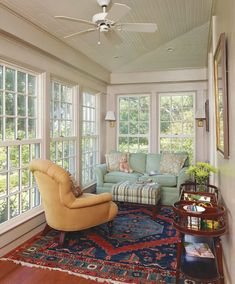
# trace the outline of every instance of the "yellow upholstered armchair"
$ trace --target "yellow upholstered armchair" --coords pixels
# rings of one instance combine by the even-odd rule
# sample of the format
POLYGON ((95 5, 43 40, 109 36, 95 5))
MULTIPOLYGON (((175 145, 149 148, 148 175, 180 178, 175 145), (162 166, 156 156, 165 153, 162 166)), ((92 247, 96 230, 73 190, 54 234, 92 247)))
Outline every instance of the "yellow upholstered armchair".
POLYGON ((64 244, 65 233, 71 231, 76 231, 86 229, 107 222, 109 226, 109 230, 112 226, 112 222, 111 222, 116 215, 118 210, 117 206, 112 200, 111 194, 105 193, 97 195, 88 193, 84 193, 76 199, 71 189, 72 183, 69 174, 64 169, 48 160, 34 160, 30 163, 29 167, 35 177, 42 199, 42 203, 44 207, 47 224, 52 228, 60 231, 60 245, 64 244))

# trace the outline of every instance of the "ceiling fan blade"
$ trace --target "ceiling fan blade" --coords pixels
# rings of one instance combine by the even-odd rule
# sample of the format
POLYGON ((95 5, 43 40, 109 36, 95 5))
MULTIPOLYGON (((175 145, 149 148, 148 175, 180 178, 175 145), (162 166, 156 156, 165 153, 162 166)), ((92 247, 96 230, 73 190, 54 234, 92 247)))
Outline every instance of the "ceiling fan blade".
POLYGON ((97 27, 96 29, 92 28, 93 29, 90 29, 78 32, 65 36, 64 38, 68 38, 79 35, 92 32, 95 31, 97 31, 97 27))
POLYGON ((88 24, 94 26, 96 26, 96 24, 90 21, 85 20, 81 19, 75 18, 64 16, 55 16, 55 18, 63 20, 65 20, 81 23, 88 24))
POLYGON ((116 22, 127 14, 131 9, 130 7, 124 4, 116 3, 114 3, 111 8, 108 12, 105 18, 111 21, 116 22))
POLYGON ((157 30, 157 25, 154 23, 121 23, 123 24, 119 24, 116 26, 117 30, 121 31, 138 32, 150 32, 148 33, 156 32, 157 30))
POLYGON ((119 45, 123 42, 121 38, 115 31, 111 30, 109 32, 105 33, 103 33, 108 40, 115 45, 119 45))

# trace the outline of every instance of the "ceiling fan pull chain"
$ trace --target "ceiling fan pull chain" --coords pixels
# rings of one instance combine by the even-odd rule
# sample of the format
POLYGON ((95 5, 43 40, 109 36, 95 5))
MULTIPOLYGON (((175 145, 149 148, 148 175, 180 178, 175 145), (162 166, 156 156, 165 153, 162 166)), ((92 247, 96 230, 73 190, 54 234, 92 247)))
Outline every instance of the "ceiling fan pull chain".
POLYGON ((101 32, 99 28, 99 34, 98 32, 99 36, 98 41, 98 45, 102 44, 101 43, 100 39, 101 37, 100 38, 101 32))

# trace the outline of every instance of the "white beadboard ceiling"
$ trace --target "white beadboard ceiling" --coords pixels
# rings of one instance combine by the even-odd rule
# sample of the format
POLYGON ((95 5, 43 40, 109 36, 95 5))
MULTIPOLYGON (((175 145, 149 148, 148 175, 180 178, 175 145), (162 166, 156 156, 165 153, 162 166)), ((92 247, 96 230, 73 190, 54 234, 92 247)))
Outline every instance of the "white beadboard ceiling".
POLYGON ((52 0, 1 0, 0 2, 7 7, 55 36, 74 48, 80 51, 111 72, 143 72, 172 69, 187 68, 196 68, 205 67, 206 63, 208 36, 212 5, 214 0, 119 0, 111 1, 111 5, 115 2, 126 4, 132 9, 120 22, 149 22, 156 23, 158 27, 157 33, 143 33, 117 32, 122 40, 121 44, 107 38, 101 34, 101 45, 97 45, 98 37, 98 33, 85 34, 68 39, 62 38, 66 35, 89 28, 91 27, 84 24, 60 20, 53 17, 56 15, 61 15, 90 20, 94 14, 101 12, 101 7, 97 4, 96 0, 68 0, 64 1, 52 0), (170 48, 174 50, 170 52, 166 50, 170 48))

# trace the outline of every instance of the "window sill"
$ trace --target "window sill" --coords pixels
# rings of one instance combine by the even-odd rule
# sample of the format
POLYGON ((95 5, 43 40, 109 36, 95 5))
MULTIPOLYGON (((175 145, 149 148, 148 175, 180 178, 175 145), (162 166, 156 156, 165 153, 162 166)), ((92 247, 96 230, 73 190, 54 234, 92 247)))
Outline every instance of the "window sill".
POLYGON ((44 210, 41 205, 39 206, 12 219, 7 221, 0 225, 0 227, 1 235, 10 231, 21 225, 22 225, 27 222, 44 212, 44 210))

